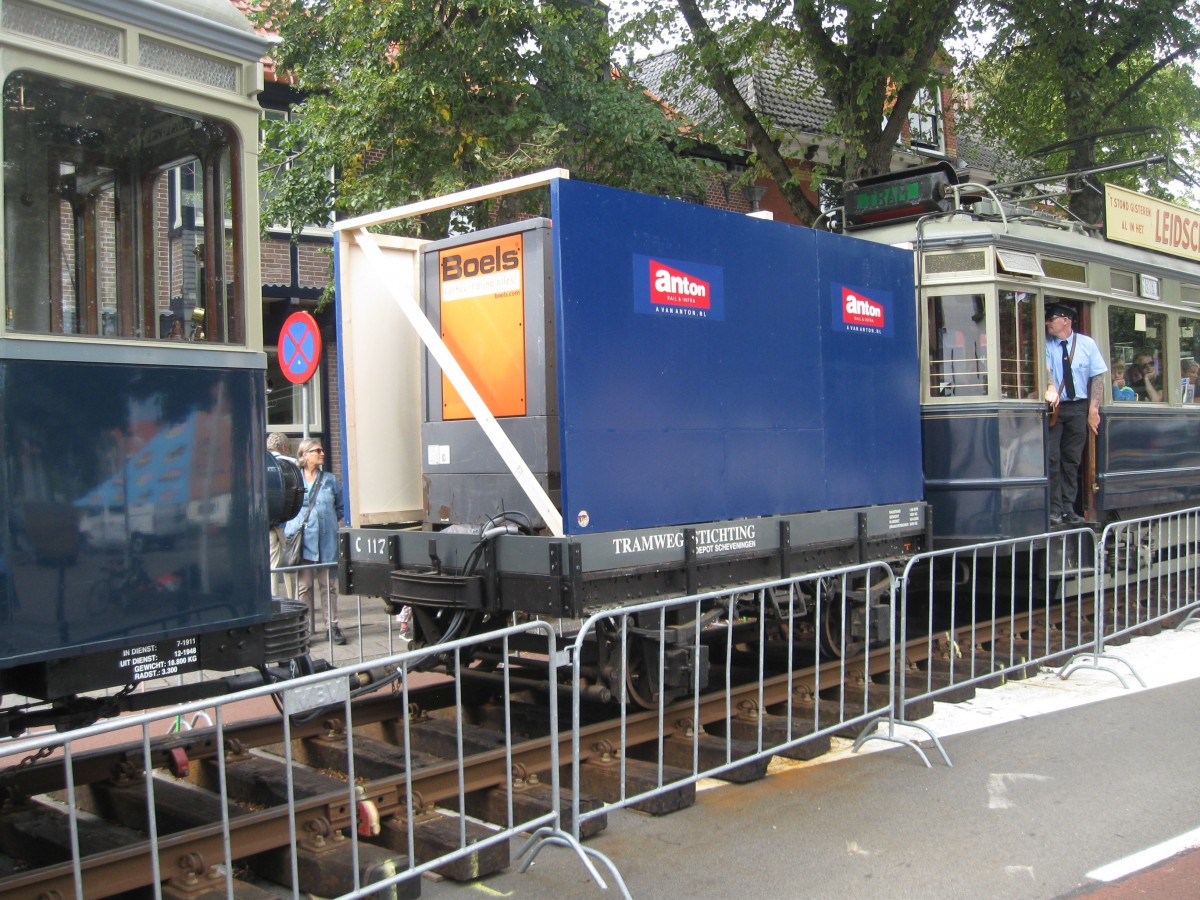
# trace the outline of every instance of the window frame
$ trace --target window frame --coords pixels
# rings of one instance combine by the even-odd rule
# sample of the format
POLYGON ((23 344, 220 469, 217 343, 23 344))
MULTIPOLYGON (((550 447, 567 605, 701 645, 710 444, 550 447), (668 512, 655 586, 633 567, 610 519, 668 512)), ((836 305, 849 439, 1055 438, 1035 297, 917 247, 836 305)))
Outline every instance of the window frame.
POLYGON ((945 153, 944 107, 941 88, 933 87, 923 87, 917 90, 909 109, 908 118, 909 146, 914 149, 935 152, 941 154, 945 153))
MULTIPOLYGON (((923 402, 952 403, 992 401, 996 381, 993 371, 992 355, 987 353, 987 347, 995 341, 995 316, 990 314, 995 305, 995 286, 991 284, 940 284, 924 291, 922 319, 922 345, 920 362, 923 402), (977 366, 972 377, 978 378, 981 373, 985 381, 982 392, 960 395, 956 392, 947 394, 937 393, 934 384, 934 327, 933 304, 935 300, 948 297, 960 297, 979 298, 983 309, 984 327, 978 334, 982 337, 982 366, 977 366)), ((979 385, 968 385, 973 392, 979 385)), ((973 357, 976 362, 981 358, 973 357)))
POLYGON ((6 109, 4 117, 4 164, 23 169, 31 164, 59 172, 41 205, 7 221, 5 254, 10 257, 12 235, 22 231, 38 235, 40 254, 5 267, 3 336, 99 341, 163 341, 162 326, 172 309, 172 280, 168 275, 165 301, 161 291, 163 259, 169 266, 174 250, 176 208, 170 173, 186 159, 215 175, 204 201, 230 213, 213 229, 205 229, 202 215, 196 230, 209 245, 205 261, 210 271, 199 287, 212 289, 195 343, 210 348, 235 349, 247 346, 246 318, 251 308, 246 282, 246 235, 243 221, 234 222, 244 184, 240 135, 234 123, 212 112, 170 107, 136 95, 109 91, 33 69, 16 68, 4 74, 4 91, 16 80, 35 97, 27 108, 6 109), (101 145, 47 137, 38 117, 39 101, 42 109, 78 115, 82 128, 109 135, 101 145), (131 149, 122 142, 152 129, 157 139, 131 149), (45 297, 45 305, 17 302, 22 297, 45 297), (23 122, 17 113, 34 117, 23 122))
MULTIPOLYGON (((1161 400, 1139 397, 1137 403, 1145 409, 1148 403, 1153 409, 1179 405, 1181 379, 1173 378, 1169 383, 1165 374, 1178 366, 1173 357, 1178 355, 1178 346, 1173 354, 1170 350, 1171 336, 1175 335, 1175 343, 1178 344, 1178 315, 1164 309, 1148 309, 1122 297, 1117 299, 1110 299, 1104 308, 1104 325, 1106 346, 1102 347, 1110 372, 1106 379, 1107 391, 1106 402, 1124 405, 1134 401, 1116 401, 1111 397, 1112 373, 1118 360, 1115 330, 1113 326, 1113 313, 1120 310, 1134 315, 1135 333, 1137 316, 1160 317, 1162 324, 1161 334, 1157 336, 1157 354, 1159 370, 1157 388, 1161 394, 1161 400)), ((1146 351, 1137 349, 1131 343, 1127 352, 1123 349, 1119 359, 1128 367, 1136 362, 1136 357, 1146 355, 1146 351)), ((1126 375, 1126 386, 1133 387, 1130 378, 1126 375)))
MULTIPOLYGON (((264 105, 261 110, 259 139, 261 148, 266 145, 266 122, 271 121, 279 121, 289 123, 294 119, 292 106, 282 105, 264 105)), ((334 221, 332 215, 323 223, 307 223, 300 228, 300 233, 307 236, 327 238, 332 237, 334 221)), ((267 186, 269 179, 263 160, 263 154, 259 154, 259 196, 260 208, 264 208, 268 194, 267 186)), ((291 236, 293 230, 289 224, 272 222, 265 225, 265 230, 273 234, 291 236)), ((336 185, 337 180, 335 169, 331 168, 328 173, 330 183, 336 185)), ((289 161, 284 164, 286 168, 290 168, 290 156, 289 161)))
POLYGON ((267 430, 300 434, 304 432, 302 391, 307 390, 309 394, 309 421, 306 428, 309 433, 325 433, 325 417, 320 387, 325 376, 325 362, 321 359, 309 380, 302 385, 297 385, 285 379, 278 363, 278 348, 274 345, 264 347, 267 358, 266 371, 268 391, 266 407, 267 430), (271 419, 272 407, 271 393, 290 390, 292 397, 292 421, 277 421, 271 419))

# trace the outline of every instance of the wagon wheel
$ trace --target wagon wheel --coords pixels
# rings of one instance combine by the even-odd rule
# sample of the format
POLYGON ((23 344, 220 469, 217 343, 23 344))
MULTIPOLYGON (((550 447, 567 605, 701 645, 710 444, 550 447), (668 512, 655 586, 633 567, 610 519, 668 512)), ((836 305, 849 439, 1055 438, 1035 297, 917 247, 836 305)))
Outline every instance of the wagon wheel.
POLYGON ((828 576, 822 579, 816 600, 820 608, 820 624, 818 638, 821 656, 832 658, 853 658, 864 653, 870 642, 870 611, 876 600, 886 594, 889 585, 887 579, 872 581, 862 575, 856 578, 828 576))
POLYGON ((621 680, 614 679, 609 683, 614 699, 619 698, 622 683, 631 702, 644 709, 654 709, 657 705, 650 700, 650 676, 643 641, 635 635, 629 634, 624 643, 626 658, 622 659, 621 626, 628 620, 616 619, 606 619, 597 627, 597 641, 605 645, 601 657, 620 674, 621 680))
POLYGON ((655 709, 659 705, 651 699, 651 694, 649 665, 651 661, 647 657, 643 640, 633 637, 627 642, 628 657, 625 669, 625 679, 628 695, 635 704, 646 709, 655 709))

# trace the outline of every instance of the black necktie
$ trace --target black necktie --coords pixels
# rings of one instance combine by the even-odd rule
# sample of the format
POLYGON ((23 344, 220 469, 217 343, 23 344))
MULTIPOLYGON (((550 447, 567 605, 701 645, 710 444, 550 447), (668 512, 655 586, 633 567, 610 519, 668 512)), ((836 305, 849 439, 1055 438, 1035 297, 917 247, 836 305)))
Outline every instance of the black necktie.
POLYGON ((1061 341, 1062 355, 1062 364, 1066 398, 1069 400, 1074 400, 1076 396, 1071 371, 1071 363, 1070 356, 1068 352, 1068 341, 1061 341))

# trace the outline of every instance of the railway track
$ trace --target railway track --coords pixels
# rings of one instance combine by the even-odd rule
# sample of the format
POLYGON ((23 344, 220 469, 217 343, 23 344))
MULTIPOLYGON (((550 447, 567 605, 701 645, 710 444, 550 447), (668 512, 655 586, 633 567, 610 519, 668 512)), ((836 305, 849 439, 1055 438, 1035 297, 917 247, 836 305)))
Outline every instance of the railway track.
MULTIPOLYGON (((602 718, 589 706, 575 747, 569 726, 551 736, 543 705, 524 702, 520 693, 501 709, 488 700, 493 675, 467 675, 460 687, 444 680, 355 700, 349 737, 343 708, 334 706, 304 720, 277 715, 71 753, 69 774, 61 758, 29 760, 0 772, 0 895, 13 898, 114 897, 162 882, 164 897, 225 896, 225 855, 236 861, 236 896, 271 896, 265 885, 296 885, 301 892, 327 896, 353 891, 356 870, 362 883, 385 879, 469 843, 480 848, 438 870, 447 877, 468 881, 510 866, 508 841, 488 841, 508 823, 530 821, 559 807, 570 829, 571 803, 551 793, 552 744, 561 760, 579 759, 584 812, 637 793, 639 783, 672 783, 676 768, 682 784, 635 807, 659 815, 692 804, 695 785, 686 776, 722 763, 726 753, 749 761, 724 775, 730 781, 761 779, 769 759, 754 759, 756 751, 835 726, 850 711, 888 705, 890 651, 884 647, 855 662, 832 661, 783 675, 768 674, 659 709, 627 709, 602 718), (72 863, 72 841, 78 840, 79 874, 72 863), (73 790, 78 808, 73 813, 63 799, 73 790), (518 737, 505 741, 505 717, 518 737), (446 716, 458 702, 464 716, 446 716)), ((1037 646, 1048 630, 1063 628, 1065 616, 1040 613, 965 626, 934 641, 922 638, 897 647, 911 697, 953 684, 956 657, 960 683, 1005 666, 1023 646, 1037 646)), ((829 750, 827 733, 778 754, 806 760, 829 750)), ((905 716, 916 720, 932 710, 932 698, 909 700, 905 716)), ((418 896, 419 877, 390 888, 390 896, 418 896)), ((583 838, 605 827, 603 816, 584 820, 583 838)), ((974 682, 940 698, 959 701, 974 693, 974 682)))

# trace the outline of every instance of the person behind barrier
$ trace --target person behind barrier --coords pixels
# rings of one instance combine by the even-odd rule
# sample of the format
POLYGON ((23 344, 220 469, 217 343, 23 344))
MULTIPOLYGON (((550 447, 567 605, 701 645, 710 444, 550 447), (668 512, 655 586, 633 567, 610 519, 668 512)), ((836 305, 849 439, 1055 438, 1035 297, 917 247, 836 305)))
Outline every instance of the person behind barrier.
MULTIPOLYGON (((342 492, 337 477, 324 470, 324 450, 320 440, 306 437, 298 447, 297 461, 301 468, 306 488, 304 502, 298 514, 285 525, 285 536, 289 537, 303 529, 302 550, 302 565, 335 563, 337 559, 337 545, 338 526, 344 517, 342 492)), ((346 644, 346 639, 338 623, 338 597, 336 572, 327 566, 322 568, 303 568, 298 571, 298 598, 308 604, 311 616, 315 611, 314 584, 324 599, 323 612, 326 627, 336 644, 346 644)))
POLYGON ((1046 342, 1045 359, 1048 381, 1046 400, 1057 412, 1056 420, 1049 430, 1048 466, 1049 470, 1049 517, 1052 526, 1083 524, 1085 520, 1074 508, 1078 487, 1079 470, 1088 429, 1097 435, 1100 423, 1100 400, 1108 367, 1096 342, 1088 336, 1073 330, 1074 309, 1063 304, 1051 304, 1045 311, 1046 342))
MULTIPOLYGON (((272 577, 272 592, 274 596, 295 598, 295 572, 273 572, 272 577)), ((269 526, 269 556, 271 569, 276 569, 280 566, 283 546, 284 525, 269 526)), ((277 457, 296 462, 291 456, 290 440, 285 433, 274 432, 267 436, 267 450, 277 457)))

